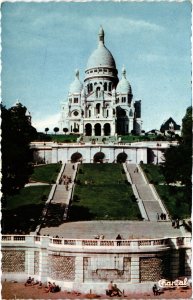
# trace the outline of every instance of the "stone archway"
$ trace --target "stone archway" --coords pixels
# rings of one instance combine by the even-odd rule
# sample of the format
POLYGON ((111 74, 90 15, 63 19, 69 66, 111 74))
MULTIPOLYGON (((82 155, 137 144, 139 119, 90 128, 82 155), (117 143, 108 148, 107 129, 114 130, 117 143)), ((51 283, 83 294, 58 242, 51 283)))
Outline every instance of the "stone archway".
POLYGON ((94 155, 93 160, 93 162, 96 163, 103 163, 104 157, 105 159, 105 154, 102 152, 98 152, 94 155))
POLYGON ((117 156, 117 162, 120 163, 124 163, 126 160, 128 156, 127 155, 125 152, 121 152, 123 153, 119 153, 117 156))
POLYGON ((111 127, 109 123, 105 123, 104 126, 104 135, 106 136, 110 136, 111 132, 111 127))
POLYGON ((80 162, 82 159, 82 154, 78 152, 74 153, 73 153, 71 157, 71 163, 73 163, 80 162))
POLYGON ((97 125, 96 123, 94 127, 95 131, 95 136, 101 136, 101 124, 97 123, 97 125))
POLYGON ((89 123, 85 125, 85 135, 87 136, 91 136, 92 134, 92 125, 89 123))

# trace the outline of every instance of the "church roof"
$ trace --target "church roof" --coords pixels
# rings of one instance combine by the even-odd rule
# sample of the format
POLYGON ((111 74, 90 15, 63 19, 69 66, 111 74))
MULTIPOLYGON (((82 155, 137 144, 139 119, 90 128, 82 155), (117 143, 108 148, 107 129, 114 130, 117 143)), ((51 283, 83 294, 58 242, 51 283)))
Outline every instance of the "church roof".
POLYGON ((122 94, 132 94, 131 86, 126 77, 126 71, 124 67, 123 66, 122 73, 122 78, 119 82, 116 89, 116 92, 122 94))
POLYGON ((100 27, 99 34, 98 33, 99 39, 99 41, 97 49, 95 50, 94 51, 90 56, 87 63, 87 69, 89 69, 102 66, 105 67, 116 68, 115 60, 114 59, 110 51, 105 47, 104 42, 104 31, 102 27, 100 27))
POLYGON ((172 117, 169 118, 165 121, 164 122, 161 126, 160 129, 161 132, 164 132, 165 130, 169 130, 172 123, 173 125, 173 129, 176 130, 180 130, 180 127, 182 126, 179 125, 174 121, 172 117))
POLYGON ((83 88, 83 84, 80 82, 79 77, 79 72, 77 69, 75 72, 75 78, 73 82, 72 82, 70 86, 69 93, 72 94, 76 93, 80 94, 83 88))

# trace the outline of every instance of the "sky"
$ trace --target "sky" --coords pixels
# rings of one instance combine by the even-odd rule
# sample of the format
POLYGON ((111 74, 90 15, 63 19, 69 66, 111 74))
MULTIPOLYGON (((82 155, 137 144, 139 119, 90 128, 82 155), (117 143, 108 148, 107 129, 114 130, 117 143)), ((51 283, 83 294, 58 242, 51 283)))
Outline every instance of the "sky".
POLYGON ((27 107, 32 117, 32 125, 39 131, 43 131, 47 126, 52 132, 54 127, 58 127, 60 115, 61 102, 66 101, 70 84, 74 81, 75 69, 80 70, 80 81, 84 81, 84 74, 89 56, 97 48, 99 28, 101 24, 105 32, 105 45, 111 52, 116 62, 119 77, 121 80, 121 71, 123 64, 127 71, 127 78, 131 85, 135 100, 142 100, 142 117, 143 123, 142 128, 146 131, 153 129, 160 129, 161 124, 171 116, 180 126, 187 107, 191 105, 191 5, 190 1, 178 2, 110 2, 49 2, 45 3, 27 2, 3 2, 1 11, 2 49, 1 95, 3 104, 8 108, 14 105, 17 100, 27 107))

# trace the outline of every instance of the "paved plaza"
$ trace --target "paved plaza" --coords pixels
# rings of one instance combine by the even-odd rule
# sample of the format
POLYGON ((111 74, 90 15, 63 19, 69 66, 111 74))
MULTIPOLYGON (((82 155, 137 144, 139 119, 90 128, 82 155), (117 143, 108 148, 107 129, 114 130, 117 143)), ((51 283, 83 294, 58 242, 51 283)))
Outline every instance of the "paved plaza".
POLYGON ((57 236, 65 238, 82 239, 93 239, 97 235, 102 235, 103 233, 105 239, 115 239, 118 233, 125 239, 136 238, 136 239, 147 238, 156 238, 177 237, 183 236, 184 232, 183 233, 184 228, 180 225, 180 229, 173 228, 171 222, 167 222, 139 221, 82 221, 78 222, 68 222, 63 224, 58 227, 50 227, 42 228, 40 234, 45 235, 49 234, 51 236, 57 236))

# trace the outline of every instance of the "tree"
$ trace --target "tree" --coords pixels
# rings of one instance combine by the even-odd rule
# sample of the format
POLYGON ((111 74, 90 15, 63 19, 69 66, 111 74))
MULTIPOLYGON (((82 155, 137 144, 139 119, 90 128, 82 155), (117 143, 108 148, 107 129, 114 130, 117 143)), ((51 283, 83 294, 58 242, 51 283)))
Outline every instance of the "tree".
POLYGON ((63 128, 63 132, 66 134, 68 132, 68 128, 63 128))
POLYGON ((47 126, 45 129, 46 135, 48 133, 49 129, 47 126))
POLYGON ((79 131, 79 129, 78 128, 74 128, 73 131, 74 133, 78 133, 79 131))
POLYGON ((188 190, 190 191, 191 189, 192 157, 191 159, 192 151, 192 109, 193 108, 189 107, 186 112, 186 114, 182 121, 182 138, 183 139, 179 140, 179 146, 172 146, 166 150, 165 155, 165 162, 163 166, 163 169, 166 180, 169 183, 179 181, 183 184, 185 184, 188 190))
POLYGON ((9 194, 13 194, 17 190, 22 188, 28 180, 30 175, 33 171, 31 163, 33 158, 33 154, 30 148, 30 142, 37 137, 37 133, 35 128, 31 126, 30 121, 26 115, 27 109, 19 103, 7 110, 5 106, 1 105, 2 131, 2 191, 5 198, 9 194))
POLYGON ((54 129, 53 129, 55 133, 55 136, 56 134, 59 130, 59 128, 58 127, 54 127, 54 129))

